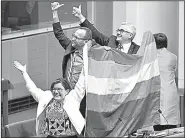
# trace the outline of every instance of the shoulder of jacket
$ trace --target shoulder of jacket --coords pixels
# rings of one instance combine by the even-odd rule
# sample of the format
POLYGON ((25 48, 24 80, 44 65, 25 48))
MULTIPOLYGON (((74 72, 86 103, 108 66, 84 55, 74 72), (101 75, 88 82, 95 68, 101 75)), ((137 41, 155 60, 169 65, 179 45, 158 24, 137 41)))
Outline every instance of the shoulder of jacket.
POLYGON ((131 42, 131 45, 133 45, 137 47, 140 47, 140 45, 138 45, 134 42, 131 42))

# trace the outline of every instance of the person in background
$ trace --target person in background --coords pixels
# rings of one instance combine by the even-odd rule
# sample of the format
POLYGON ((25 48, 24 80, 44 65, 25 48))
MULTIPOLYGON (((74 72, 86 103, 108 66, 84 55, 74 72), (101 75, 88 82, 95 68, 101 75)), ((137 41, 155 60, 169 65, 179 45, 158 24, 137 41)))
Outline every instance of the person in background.
POLYGON ((89 28, 92 32, 92 36, 95 41, 99 44, 103 46, 110 46, 111 48, 115 48, 124 52, 128 54, 136 54, 140 46, 134 43, 133 40, 136 34, 136 28, 131 23, 123 22, 120 27, 116 30, 117 34, 116 36, 114 35, 113 35, 109 37, 105 35, 100 32, 84 17, 81 12, 81 6, 80 4, 79 8, 75 7, 73 7, 73 11, 72 14, 79 19, 80 23, 80 26, 89 28))
POLYGON ((66 80, 61 78, 58 79, 51 84, 50 90, 46 90, 46 91, 42 90, 36 86, 29 76, 26 70, 26 65, 21 65, 18 61, 14 61, 14 67, 18 69, 21 72, 26 83, 26 87, 31 94, 38 103, 37 111, 36 124, 36 132, 37 136, 47 136, 48 138, 61 137, 73 138, 77 138, 77 133, 66 112, 63 107, 65 97, 71 89, 70 86, 66 80))
POLYGON ((177 91, 177 86, 175 80, 175 73, 177 69, 177 56, 169 51, 168 49, 167 51, 168 41, 167 37, 165 34, 161 33, 155 33, 154 36, 156 44, 157 50, 157 54, 159 65, 160 74, 161 84, 161 99, 160 103, 161 116, 163 113, 164 117, 162 115, 161 118, 161 124, 159 125, 154 126, 154 130, 159 131, 157 130, 161 130, 173 128, 177 127, 175 126, 179 124, 180 124, 180 98, 177 91))
MULTIPOLYGON (((76 30, 74 34, 72 36, 72 40, 66 37, 64 33, 60 23, 59 20, 57 9, 63 5, 62 3, 61 6, 58 2, 54 2, 50 4, 53 12, 53 29, 55 37, 56 37, 61 45, 65 50, 65 52, 62 65, 63 74, 63 78, 66 78, 69 83, 71 86, 71 88, 74 88, 75 85, 78 80, 80 74, 82 69, 83 63, 83 48, 85 44, 89 41, 92 41, 92 46, 96 46, 96 42, 92 40, 92 34, 91 30, 85 27, 82 27, 76 30)), ((83 116, 85 116, 85 108, 86 102, 85 97, 82 101, 81 105, 81 109, 80 109, 83 116)))

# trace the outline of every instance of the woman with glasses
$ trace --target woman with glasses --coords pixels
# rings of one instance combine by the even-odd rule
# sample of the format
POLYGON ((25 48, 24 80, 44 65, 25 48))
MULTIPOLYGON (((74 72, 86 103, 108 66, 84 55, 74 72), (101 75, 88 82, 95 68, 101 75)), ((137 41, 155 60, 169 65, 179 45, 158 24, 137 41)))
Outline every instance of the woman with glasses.
POLYGON ((77 137, 77 133, 66 112, 63 107, 64 99, 65 97, 71 89, 69 84, 68 84, 67 80, 60 78, 55 81, 51 84, 50 90, 48 90, 44 91, 37 87, 33 81, 31 79, 28 74, 26 70, 26 65, 21 65, 18 61, 14 61, 14 67, 16 68, 21 72, 26 83, 26 86, 28 90, 34 98, 38 103, 37 111, 36 124, 36 132, 37 136, 41 136, 54 137, 60 137, 75 138, 77 137))

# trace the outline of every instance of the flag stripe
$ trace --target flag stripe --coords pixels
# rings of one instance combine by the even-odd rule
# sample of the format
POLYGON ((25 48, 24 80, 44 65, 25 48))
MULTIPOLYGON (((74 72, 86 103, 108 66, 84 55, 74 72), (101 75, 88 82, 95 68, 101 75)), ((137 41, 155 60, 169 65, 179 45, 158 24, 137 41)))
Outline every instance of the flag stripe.
POLYGON ((132 130, 136 129, 136 128, 130 128, 136 125, 132 125, 135 123, 138 123, 137 126, 137 129, 145 124, 158 124, 159 122, 159 116, 158 112, 159 106, 159 98, 160 94, 158 90, 157 92, 153 93, 151 93, 145 98, 140 99, 126 102, 127 103, 122 103, 121 106, 114 111, 108 113, 106 112, 97 112, 89 110, 87 110, 87 127, 90 127, 93 132, 96 136, 100 136, 100 137, 105 135, 108 136, 113 136, 115 137, 120 136, 120 133, 125 133, 127 129, 125 127, 129 128, 132 130), (100 134, 101 131, 105 133, 100 134), (122 121, 119 120, 120 117, 122 121), (112 133, 109 135, 110 131, 112 133), (138 121, 138 120, 142 120, 143 121, 138 121), (91 121, 92 119, 93 117, 93 121, 91 121))
MULTIPOLYGON (((154 64, 148 64, 143 67, 138 73, 138 74, 133 75, 127 78, 117 79, 113 78, 106 77, 108 78, 96 78, 94 74, 94 76, 90 75, 88 77, 88 81, 92 83, 90 83, 88 85, 88 91, 89 93, 93 93, 99 95, 115 94, 126 93, 131 92, 137 82, 138 83, 144 81, 146 81, 154 77, 159 76, 159 70, 157 67, 158 60, 155 60, 154 64), (100 84, 102 85, 99 85, 100 84)), ((120 73, 115 71, 115 76, 119 76, 120 73)), ((110 71, 110 73, 108 75, 112 73, 110 71)), ((111 74, 110 76, 112 76, 111 74)))
POLYGON ((115 110, 117 108, 123 103, 124 103, 135 100, 145 98, 151 93, 156 93, 154 92, 160 91, 160 80, 159 76, 158 76, 146 81, 139 83, 138 82, 132 91, 133 92, 117 94, 99 95, 91 93, 88 92, 87 101, 87 105, 88 105, 87 109, 90 110, 98 112, 111 112, 115 110), (147 86, 149 87, 146 87, 147 86), (95 101, 97 102, 94 102, 95 101))
POLYGON ((154 70, 160 71, 155 68, 158 68, 158 60, 156 59, 146 63, 145 64, 141 66, 142 58, 139 59, 136 64, 132 65, 126 65, 118 64, 113 61, 97 61, 91 58, 89 60, 89 67, 88 74, 91 75, 92 75, 98 78, 124 78, 128 79, 128 77, 133 76, 139 72, 144 72, 151 66, 152 66, 151 68, 155 67, 154 70))
MULTIPOLYGON (((133 55, 122 52, 119 50, 113 49, 115 48, 108 50, 110 51, 105 50, 105 48, 100 46, 100 47, 91 48, 89 52, 88 53, 89 58, 91 58, 97 61, 113 61, 118 64, 127 65, 133 65, 139 61, 142 57, 143 55, 142 56, 138 54, 139 55, 133 54, 133 55)), ((153 42, 152 41, 145 49, 145 53, 142 53, 146 55, 144 58, 146 58, 145 63, 151 62, 156 56, 156 44, 153 42)), ((140 48, 141 49, 145 47, 140 48)))
MULTIPOLYGON (((130 65, 126 65, 118 64, 113 61, 97 61, 91 58, 89 61, 90 64, 89 69, 89 75, 93 75, 98 78, 126 78, 131 76, 129 75, 136 75, 134 74, 138 73, 140 66, 135 66, 137 67, 130 65)), ((141 60, 138 60, 138 62, 141 62, 141 60)))
POLYGON ((115 63, 122 64, 127 64, 132 65, 130 64, 135 64, 137 61, 141 56, 139 56, 127 54, 118 50, 114 49, 115 48, 108 50, 110 51, 105 50, 105 48, 100 46, 100 47, 91 48, 89 52, 88 51, 88 56, 97 61, 114 61, 115 63))

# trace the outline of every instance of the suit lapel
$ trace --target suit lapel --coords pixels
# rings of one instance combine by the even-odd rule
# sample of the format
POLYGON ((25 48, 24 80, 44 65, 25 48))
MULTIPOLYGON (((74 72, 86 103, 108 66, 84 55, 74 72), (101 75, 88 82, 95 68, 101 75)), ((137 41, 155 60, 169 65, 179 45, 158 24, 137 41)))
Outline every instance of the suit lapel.
POLYGON ((128 54, 132 54, 134 49, 134 46, 131 42, 131 45, 128 51, 128 54))
POLYGON ((66 49, 64 55, 65 56, 70 54, 74 52, 76 49, 71 46, 68 46, 70 47, 66 49))
POLYGON ((140 46, 137 45, 133 42, 131 42, 131 45, 128 51, 128 54, 136 54, 140 46))

